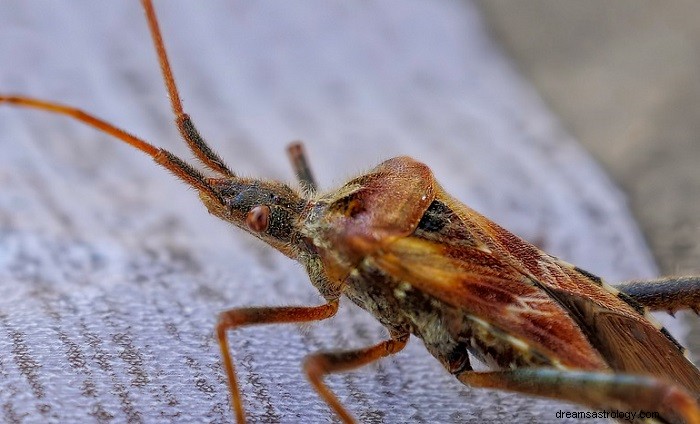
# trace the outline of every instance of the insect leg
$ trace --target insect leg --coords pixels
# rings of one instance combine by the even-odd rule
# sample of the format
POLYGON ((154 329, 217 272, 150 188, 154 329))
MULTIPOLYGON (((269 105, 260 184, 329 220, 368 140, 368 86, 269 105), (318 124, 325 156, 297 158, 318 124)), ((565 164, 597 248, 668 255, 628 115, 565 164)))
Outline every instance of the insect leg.
POLYGON ((308 163, 303 145, 301 142, 297 141, 290 144, 287 148, 287 152, 295 173, 304 191, 311 195, 317 191, 317 185, 314 178, 308 163))
POLYGON ((700 423, 700 408, 694 398, 682 389, 651 377, 597 372, 559 370, 548 368, 523 368, 514 370, 485 372, 468 371, 455 375, 461 382, 474 387, 497 389, 562 400, 580 404, 596 409, 613 410, 659 412, 664 419, 674 423, 700 423))
POLYGON ((221 313, 216 328, 217 336, 228 379, 231 396, 238 424, 246 422, 239 388, 235 374, 235 370, 229 349, 226 332, 230 330, 243 326, 261 324, 286 323, 298 323, 323 320, 332 316, 337 312, 339 303, 335 300, 323 305, 312 307, 270 307, 238 308, 221 313))
POLYGON ((323 377, 328 374, 351 370, 365 365, 387 356, 397 353, 405 347, 409 338, 408 334, 394 336, 390 339, 369 347, 357 350, 338 352, 320 352, 307 357, 304 364, 304 370, 315 389, 340 418, 344 423, 354 423, 355 421, 350 414, 342 405, 338 399, 326 385, 323 381, 323 377))
POLYGON ((142 4, 145 11, 154 46, 156 50, 162 73, 163 79, 167 89, 178 130, 190 149, 194 154, 204 165, 212 170, 220 173, 225 176, 231 177, 236 176, 226 165, 222 159, 208 146, 195 127, 188 114, 184 112, 181 100, 169 62, 155 12, 151 0, 142 0, 142 4))
POLYGON ((614 287, 628 295, 641 304, 653 311, 665 311, 672 313, 681 309, 692 309, 696 314, 700 313, 700 276, 686 276, 682 277, 666 277, 653 280, 627 282, 614 287))

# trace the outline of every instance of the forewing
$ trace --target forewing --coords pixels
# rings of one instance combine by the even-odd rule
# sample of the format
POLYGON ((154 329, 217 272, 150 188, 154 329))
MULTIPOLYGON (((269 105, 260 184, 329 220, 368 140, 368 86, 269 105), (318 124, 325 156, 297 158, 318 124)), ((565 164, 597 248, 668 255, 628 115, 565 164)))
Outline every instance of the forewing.
POLYGON ((599 278, 543 252, 484 217, 449 198, 450 206, 459 222, 487 249, 517 272, 530 279, 556 302, 567 310, 570 317, 585 334, 592 345, 603 357, 613 370, 635 374, 647 374, 679 383, 695 394, 700 396, 700 372, 684 355, 681 347, 666 330, 655 324, 640 305, 603 282, 599 278))
POLYGON ((562 365, 580 369, 605 369, 605 364, 564 309, 521 273, 489 252, 476 247, 463 246, 457 247, 415 236, 399 239, 377 252, 371 258, 379 268, 396 278, 410 284, 415 290, 419 290, 488 323, 499 330, 528 344, 539 353, 559 361, 562 365))
MULTIPOLYGON (((636 316, 608 309, 578 294, 553 289, 552 293, 560 303, 567 307, 581 327, 585 329, 590 340, 607 361, 613 369, 634 374, 648 374, 679 383, 700 398, 700 372, 684 355, 682 349, 668 333, 642 316, 636 316)), ((576 275, 576 270, 565 269, 565 274, 580 284, 585 284, 586 275, 576 275)))

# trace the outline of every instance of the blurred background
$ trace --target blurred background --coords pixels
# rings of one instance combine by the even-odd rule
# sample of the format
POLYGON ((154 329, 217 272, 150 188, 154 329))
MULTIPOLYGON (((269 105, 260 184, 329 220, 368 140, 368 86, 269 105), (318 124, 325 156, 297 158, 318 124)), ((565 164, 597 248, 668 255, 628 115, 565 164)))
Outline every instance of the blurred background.
MULTIPOLYGON (((700 3, 692 1, 667 2, 626 0, 614 1, 531 0, 523 3, 501 0, 479 1, 491 32, 515 61, 524 76, 532 82, 553 111, 576 139, 591 152, 628 196, 630 206, 642 229, 663 274, 687 274, 700 272, 700 21, 700 3)), ((695 325, 695 334, 687 339, 697 347, 700 342, 700 326, 695 325)))

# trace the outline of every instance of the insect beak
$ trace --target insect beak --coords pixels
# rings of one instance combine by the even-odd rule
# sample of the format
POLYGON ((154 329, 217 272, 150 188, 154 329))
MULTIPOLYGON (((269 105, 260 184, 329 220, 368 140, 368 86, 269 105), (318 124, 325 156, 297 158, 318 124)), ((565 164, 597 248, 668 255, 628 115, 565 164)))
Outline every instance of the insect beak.
POLYGON ((210 178, 206 181, 211 188, 211 192, 199 190, 198 192, 200 199, 210 213, 225 220, 230 221, 231 219, 231 211, 228 206, 222 189, 230 184, 227 179, 222 179, 210 178))

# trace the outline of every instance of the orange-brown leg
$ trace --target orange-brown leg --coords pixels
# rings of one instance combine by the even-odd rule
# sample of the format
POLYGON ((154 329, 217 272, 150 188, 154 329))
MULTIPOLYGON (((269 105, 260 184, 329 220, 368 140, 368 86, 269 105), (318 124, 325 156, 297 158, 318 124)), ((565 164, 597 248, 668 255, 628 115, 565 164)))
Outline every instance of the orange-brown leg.
POLYGON ((305 151, 303 145, 299 140, 290 144, 287 149, 288 156, 292 164, 295 173, 304 191, 309 194, 314 194, 317 190, 317 186, 306 157, 305 151))
POLYGON ((217 337, 220 347, 225 369, 227 374, 236 419, 239 424, 245 422, 245 416, 242 401, 233 363, 230 353, 226 333, 230 330, 243 326, 264 324, 283 323, 298 323, 323 320, 332 316, 337 312, 339 303, 335 300, 323 305, 312 307, 262 307, 234 309, 221 313, 216 327, 217 337))
POLYGON ((700 276, 684 276, 682 277, 665 277, 652 280, 628 282, 614 286, 619 290, 628 295, 641 304, 653 311, 666 311, 672 314, 678 310, 687 309, 693 310, 696 314, 700 313, 700 276))
POLYGON ((623 374, 613 374, 598 372, 572 371, 543 368, 525 368, 512 370, 488 372, 465 371, 456 375, 459 380, 469 386, 504 390, 578 403, 595 409, 624 411, 632 413, 642 411, 660 414, 664 422, 692 424, 700 424, 700 411, 697 401, 685 391, 669 384, 651 377, 623 374))
POLYGON ((207 144, 196 129, 188 114, 184 112, 181 100, 169 62, 155 12, 151 0, 142 0, 152 38, 157 54, 161 69, 162 74, 169 96, 172 110, 176 117, 176 122, 180 133, 190 149, 203 164, 212 170, 220 173, 225 176, 233 177, 235 175, 226 165, 219 155, 214 152, 207 144))
POLYGON ((369 347, 357 350, 337 352, 321 352, 308 356, 304 364, 304 370, 315 389, 325 401, 336 413, 344 423, 354 423, 355 421, 348 411, 344 408, 338 399, 323 381, 323 377, 328 374, 346 371, 358 368, 400 351, 405 347, 409 338, 409 334, 395 335, 390 339, 369 347))

